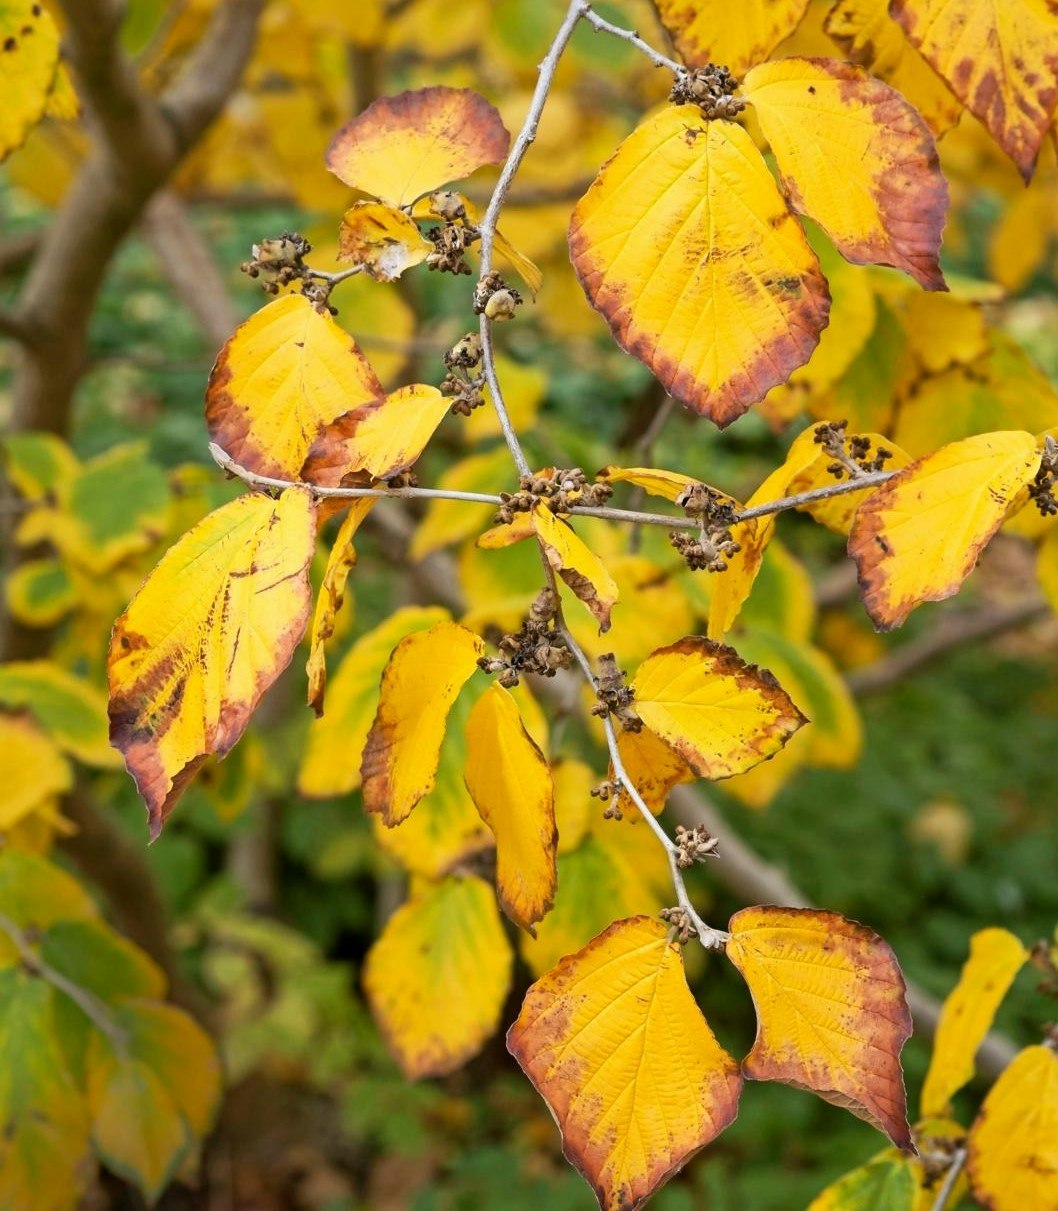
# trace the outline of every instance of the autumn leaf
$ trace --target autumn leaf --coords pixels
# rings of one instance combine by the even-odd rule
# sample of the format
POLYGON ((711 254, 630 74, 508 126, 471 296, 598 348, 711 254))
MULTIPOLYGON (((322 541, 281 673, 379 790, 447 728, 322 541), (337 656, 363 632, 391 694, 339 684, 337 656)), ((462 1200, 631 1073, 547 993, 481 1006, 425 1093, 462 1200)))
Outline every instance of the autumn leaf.
POLYGON ((468 790, 482 817, 497 839, 497 895, 504 913, 517 925, 533 934, 533 924, 546 916, 554 900, 556 881, 555 865, 557 841, 553 782, 548 762, 523 725, 517 705, 509 692, 495 683, 476 701, 466 725, 467 758, 465 777, 468 790))
MULTIPOLYGON (((847 536, 853 525, 858 508, 877 486, 836 496, 814 500, 798 506, 798 510, 808 514, 833 532, 847 536)), ((828 469, 835 460, 820 446, 816 444, 817 458, 792 477, 785 489, 790 495, 826 488, 838 482, 828 469)), ((851 440, 861 440, 869 443, 868 458, 879 457, 883 450, 887 455, 882 465, 885 471, 898 471, 909 465, 912 458, 893 442, 878 433, 869 432, 846 437, 846 448, 851 440)), ((813 430, 808 430, 796 440, 802 442, 813 439, 813 430)))
POLYGON ((809 0, 743 0, 735 18, 725 0, 657 0, 658 13, 671 35, 681 57, 690 67, 703 67, 710 63, 724 64, 736 75, 767 58, 776 47, 796 29, 808 8, 809 0))
POLYGON ((693 477, 677 472, 656 468, 607 466, 597 473, 596 480, 608 483, 616 483, 627 482, 641 488, 648 493, 674 502, 686 490, 698 482, 693 477))
POLYGON ((531 986, 507 1038, 508 1048, 547 1103, 562 1132, 564 1154, 592 1185, 603 1211, 634 1211, 695 1153, 714 1139, 735 1118, 741 1082, 736 1063, 719 1046, 686 985, 680 949, 668 940, 666 926, 645 916, 617 921, 576 954, 566 958, 531 986))
POLYGON ((640 666, 630 684, 633 694, 633 708, 646 726, 669 745, 699 777, 717 779, 743 772, 778 752, 787 740, 806 721, 770 673, 746 664, 733 649, 698 636, 690 636, 655 651, 640 666))
POLYGON ((914 1151, 906 1116, 906 1099, 899 1056, 912 1028, 904 980, 892 950, 876 933, 833 912, 764 906, 742 910, 731 919, 727 955, 746 980, 754 1000, 758 1023, 756 1042, 741 1066, 749 1079, 779 1081, 812 1091, 880 1128, 901 1149, 914 1151))
MULTIPOLYGON (((619 754, 629 778, 655 816, 663 810, 669 793, 674 786, 695 780, 695 771, 672 747, 646 727, 637 732, 620 730, 617 737, 619 754)), ((614 773, 611 766, 611 779, 614 773)))
POLYGON ((849 555, 856 560, 864 606, 878 630, 898 628, 916 606, 926 601, 941 601, 953 595, 974 567, 982 549, 996 533, 1015 495, 1033 479, 1041 461, 1034 437, 1021 431, 983 434, 947 445, 898 472, 859 507, 848 541, 849 555))
POLYGON ((890 11, 912 42, 963 103, 981 121, 1018 168, 1026 182, 1031 179, 1037 156, 1058 104, 1058 12, 1052 0, 986 0, 970 5, 951 4, 949 0, 890 0, 890 11))
POLYGON ((30 130, 43 116, 59 65, 59 35, 50 13, 34 0, 5 0, 0 6, 0 52, 2 56, 5 102, 0 113, 0 161, 21 146, 30 130))
POLYGON ((1058 1206, 1058 1056, 1050 1046, 1031 1046, 1024 1049, 1001 1074, 989 1092, 970 1131, 968 1171, 973 1194, 988 1211, 1025 1211, 1029 1208, 1051 1211, 1058 1206))
POLYGON ((433 249, 433 245, 422 236, 416 224, 402 211, 380 202, 361 202, 348 209, 342 217, 339 233, 339 259, 363 266, 366 273, 377 281, 395 282, 408 269, 423 262, 433 249))
POLYGON ((365 810, 380 814, 385 825, 399 824, 433 786, 448 712, 460 690, 473 673, 486 648, 480 638, 454 622, 440 622, 428 630, 407 636, 396 646, 383 674, 378 709, 365 743, 361 765, 362 791, 365 810))
POLYGON ((933 1054, 922 1093, 921 1110, 924 1116, 942 1116, 950 1113, 952 1097, 973 1078, 975 1055, 990 1028, 996 1012, 1016 976, 1030 956, 1016 936, 1004 929, 990 928, 978 932, 972 937, 970 954, 955 988, 945 1001, 935 1036, 933 1054))
POLYGON ((0 666, 0 707, 9 710, 28 710, 43 727, 52 741, 67 754, 87 765, 100 768, 112 768, 121 762, 108 743, 106 704, 104 697, 93 685, 69 672, 57 663, 47 660, 13 661, 0 666))
POLYGON ((327 167, 346 184, 396 207, 403 207, 446 183, 465 178, 481 166, 501 162, 507 154, 509 136, 496 109, 473 90, 435 86, 379 98, 337 132, 326 154, 327 167))
POLYGON ((544 502, 538 500, 530 513, 531 523, 549 565, 598 621, 600 633, 609 630, 612 609, 618 599, 618 588, 613 578, 599 559, 577 535, 569 524, 555 517, 544 502))
POLYGON ((324 427, 355 407, 381 399, 384 391, 353 338, 301 294, 288 294, 268 304, 240 326, 223 347, 210 374, 206 397, 206 419, 211 439, 241 465, 261 475, 290 480, 298 479, 309 450, 324 427))
POLYGON ((808 1211, 916 1211, 919 1186, 910 1163, 898 1154, 882 1156, 846 1174, 823 1192, 810 1204, 808 1211))
POLYGON ((742 94, 751 105, 774 155, 785 194, 795 211, 818 221, 846 258, 856 264, 885 264, 903 269, 928 290, 946 289, 938 259, 948 203, 948 189, 940 168, 933 137, 915 110, 896 91, 859 68, 835 59, 788 58, 754 67, 745 78, 742 94))
POLYGON ((275 500, 259 495, 244 495, 208 515, 169 550, 115 624, 108 657, 110 738, 122 754, 148 808, 152 837, 156 837, 186 785, 207 755, 224 756, 238 740, 259 700, 289 662, 305 628, 312 599, 307 570, 316 544, 313 506, 308 491, 292 487, 275 500))
POLYGON ((607 318, 618 344, 647 364, 672 397, 724 427, 808 360, 827 321, 830 297, 816 258, 748 133, 734 122, 705 120, 696 105, 669 106, 644 122, 620 146, 576 207, 569 230, 570 257, 590 303, 607 318))
POLYGON ((0 831, 9 830, 35 810, 69 790, 73 784, 72 770, 52 739, 26 714, 0 712, 0 783, 3 787, 3 794, 0 798, 0 831))
POLYGON ((391 917, 364 961, 364 989, 373 1014, 386 1043, 406 1076, 413 1079, 449 1074, 475 1055, 497 1028, 508 987, 513 958, 490 887, 478 878, 450 878, 419 891, 391 917))
MULTIPOLYGON (((428 502, 425 515, 416 528, 409 549, 409 557, 417 562, 443 546, 461 541, 480 532, 496 509, 489 505, 474 505, 459 500, 433 499, 428 502)), ((435 482, 439 489, 469 492, 493 493, 497 483, 504 483, 509 476, 510 456, 505 445, 455 462, 444 470, 435 482)))

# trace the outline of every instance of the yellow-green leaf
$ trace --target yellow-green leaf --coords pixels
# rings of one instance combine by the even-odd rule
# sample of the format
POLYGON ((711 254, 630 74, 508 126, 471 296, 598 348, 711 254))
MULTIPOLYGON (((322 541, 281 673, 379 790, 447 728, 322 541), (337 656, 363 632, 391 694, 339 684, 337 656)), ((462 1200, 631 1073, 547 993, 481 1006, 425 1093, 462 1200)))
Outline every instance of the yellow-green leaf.
POLYGON ((577 535, 569 524, 555 517, 543 502, 537 501, 530 515, 532 524, 549 565, 563 580, 599 623, 600 633, 609 630, 612 609, 618 598, 618 588, 613 578, 596 555, 577 535))
POLYGON ((152 836, 156 836, 186 785, 207 754, 225 755, 238 740, 259 700, 289 662, 305 629, 312 597, 307 573, 315 543, 314 509, 308 492, 294 487, 275 500, 259 495, 245 495, 212 512, 169 550, 115 624, 109 655, 111 742, 121 751, 149 810, 152 836))
POLYGON ((910 1150, 913 1142, 906 1118, 906 1098, 899 1056, 912 1028, 903 976, 892 950, 874 931, 832 912, 758 906, 740 911, 731 920, 727 955, 746 980, 756 1007, 758 1026, 756 1041, 741 1067, 748 1078, 779 1081, 812 1091, 877 1126, 900 1148, 910 1150))
POLYGON ((858 264, 885 264, 903 269, 929 290, 946 288, 938 259, 949 196, 931 133, 915 110, 896 91, 859 68, 836 59, 808 59, 791 57, 758 66, 747 74, 743 88, 776 159, 783 187, 794 209, 819 223, 848 260, 858 264))
POLYGON ((365 960, 364 987, 373 1014, 386 1043, 407 1077, 441 1076, 453 1071, 475 1055, 497 1028, 508 987, 513 956, 490 887, 478 878, 449 878, 416 894, 390 918, 365 960))
POLYGON ((466 727, 467 759, 465 770, 466 785, 475 804, 497 840, 497 893, 503 912, 516 924, 532 933, 534 923, 541 920, 550 909, 555 896, 557 839, 553 780, 548 762, 523 725, 520 713, 511 693, 496 683, 484 692, 471 711, 466 727))
POLYGON ((433 245, 422 236, 416 224, 402 211, 380 202, 360 202, 346 211, 342 218, 339 234, 339 258, 343 261, 363 265, 364 271, 376 280, 386 282, 396 281, 408 269, 423 262, 433 249, 433 245))
POLYGON ((880 1157, 846 1174, 813 1200, 807 1211, 916 1211, 916 1201, 919 1189, 913 1168, 906 1159, 897 1155, 880 1157))
POLYGON ((742 1082, 735 1061, 720 1048, 686 984, 680 948, 668 940, 666 926, 645 916, 617 921, 577 953, 566 958, 529 988, 519 1016, 506 1037, 509 1049, 547 1103, 562 1132, 564 1154, 592 1185, 603 1211, 633 1211, 689 1159, 728 1126, 735 1116, 742 1082))
POLYGON ((18 564, 6 579, 4 587, 8 607, 15 618, 28 626, 39 627, 54 626, 81 603, 77 587, 63 563, 52 557, 36 558, 18 564))
POLYGON ((658 13, 669 31, 684 62, 693 67, 703 67, 708 63, 724 64, 736 75, 767 58, 775 48, 797 28, 808 7, 809 0, 743 0, 735 16, 723 0, 657 0, 658 13))
POLYGON ((103 695, 87 682, 73 675, 54 662, 38 660, 25 662, 10 662, 0 667, 0 706, 9 709, 23 708, 31 712, 55 743, 65 752, 87 765, 109 768, 121 763, 108 742, 106 704, 103 695))
POLYGON ((950 1114, 952 1096, 974 1077, 974 1056, 991 1026, 997 1010, 1017 974, 1030 956, 1017 938, 1005 929, 990 928, 977 932, 971 940, 970 955, 962 970, 958 984, 945 1001, 935 1037, 933 1054, 922 1093, 921 1110, 926 1117, 950 1114))
POLYGON ((43 115, 59 64, 59 35, 50 13, 36 0, 1 0, 0 5, 0 57, 3 70, 5 103, 0 109, 0 162, 22 144, 30 130, 43 115))
POLYGON ((73 782, 72 770, 52 739, 27 715, 0 712, 0 786, 4 787, 0 800, 0 831, 9 830, 38 807, 70 789, 73 782))
POLYGON ((817 260, 748 133, 734 122, 704 120, 697 106, 669 106, 645 121, 624 141, 576 207, 568 234, 572 261, 590 302, 606 317, 619 344, 646 364, 673 397, 724 427, 808 360, 828 319, 829 294, 817 260))
POLYGON ((878 630, 890 630, 902 624, 913 608, 925 601, 941 601, 955 594, 975 565, 982 550, 996 532, 1016 494, 1032 480, 1041 462, 1036 442, 1030 433, 1010 431, 975 436, 946 446, 901 470, 859 506, 848 542, 849 554, 856 560, 864 606, 878 630))

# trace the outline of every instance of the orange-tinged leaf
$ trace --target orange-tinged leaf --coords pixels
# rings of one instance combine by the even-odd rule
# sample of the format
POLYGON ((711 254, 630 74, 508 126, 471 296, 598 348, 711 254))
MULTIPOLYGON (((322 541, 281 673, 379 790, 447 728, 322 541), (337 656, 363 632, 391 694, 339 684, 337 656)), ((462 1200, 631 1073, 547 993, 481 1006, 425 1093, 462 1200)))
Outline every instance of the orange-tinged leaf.
POLYGON ((31 129, 44 113, 59 65, 59 35, 50 13, 34 0, 6 0, 0 8, 0 52, 2 56, 5 103, 0 109, 0 162, 22 144, 31 129))
POLYGON ((1058 101, 1058 4, 1053 0, 980 0, 967 6, 946 0, 891 0, 890 10, 912 42, 973 114, 978 117, 1028 181, 1058 101))
POLYGON ((680 948, 667 940, 667 927, 649 917, 633 917, 614 924, 531 986, 507 1038, 507 1046, 549 1106, 561 1129, 564 1154, 592 1185, 603 1211, 634 1211, 687 1160, 724 1130, 735 1117, 742 1082, 735 1061, 720 1048, 686 985, 680 948))
POLYGON ((1010 431, 977 435, 949 445, 908 465, 869 497, 857 511, 848 544, 849 554, 856 560, 864 606, 878 630, 890 630, 902 624, 913 608, 923 602, 944 600, 955 593, 972 570, 982 549, 997 531, 1015 495, 1033 479, 1041 462, 1036 442, 1030 433, 1010 431))
POLYGON ((352 501, 339 529, 330 552, 317 599, 311 628, 310 653, 307 665, 308 685, 308 703, 319 717, 324 713, 324 699, 327 675, 325 651, 325 644, 333 634, 337 615, 343 603, 347 579, 357 560, 353 539, 361 524, 376 502, 376 497, 361 497, 352 501))
POLYGON ((608 483, 627 482, 644 489, 647 493, 675 501, 688 488, 698 482, 694 477, 677 472, 655 468, 606 466, 598 473, 595 479, 608 483))
POLYGON ((498 684, 491 685, 473 706, 466 727, 467 757, 465 772, 466 786, 482 818, 497 838, 497 894, 504 913, 516 924, 532 933, 534 923, 541 920, 551 908, 555 895, 557 837, 553 781, 548 762, 523 725, 517 705, 508 691, 498 684))
POLYGON ((946 289, 938 259, 949 196, 932 135, 916 111, 895 90, 856 67, 837 59, 788 58, 757 66, 745 77, 744 90, 775 156, 783 188, 794 209, 819 223, 847 259, 857 264, 887 264, 906 271, 928 290, 946 289))
POLYGON ((1049 1046, 1030 1046, 1023 1050, 1003 1072, 989 1092, 970 1131, 968 1170, 973 1196, 990 1211, 1056 1211, 1058 1207, 1058 1054, 1049 1046))
POLYGON ((361 768, 364 809, 380 814, 385 825, 399 824, 433 787, 448 713, 458 693, 473 673, 486 648, 479 637, 458 624, 446 621, 404 638, 394 650, 383 674, 378 709, 364 746, 361 768))
POLYGON ((914 1149, 906 1117, 906 1100, 899 1054, 912 1029, 903 976, 892 950, 874 931, 832 912, 766 906, 744 909, 732 918, 726 953, 747 982, 755 1004, 758 1022, 757 1039, 742 1065, 745 1076, 759 1080, 776 1080, 812 1091, 882 1129, 900 1149, 914 1149))
POLYGON ((648 729, 663 739, 699 777, 717 779, 744 772, 779 751, 788 739, 806 720, 770 673, 745 663, 733 649, 698 636, 689 636, 656 651, 641 664, 630 684, 634 694, 633 707, 648 729))
POLYGON ((694 780, 695 772, 678 753, 649 729, 645 728, 638 732, 620 730, 617 737, 618 747, 625 770, 641 796, 655 816, 663 810, 669 793, 674 786, 694 780))
POLYGON ((1030 956, 1017 938, 1005 929, 990 928, 977 932, 971 940, 970 954, 955 988, 945 1001, 934 1040, 934 1048, 921 1099, 921 1113, 926 1116, 940 1116, 950 1114, 952 1096, 973 1078, 975 1054, 992 1024, 996 1012, 1017 974, 1030 956))
POLYGON ((722 0, 657 0, 658 14, 670 33, 682 60, 692 67, 702 67, 709 63, 725 64, 736 75, 767 58, 776 47, 795 30, 805 14, 810 0, 743 0, 733 18, 731 8, 722 0))
POLYGON ((537 532, 532 516, 527 513, 520 513, 510 522, 493 526, 481 533, 475 541, 475 547, 485 550, 501 550, 534 536, 537 532))
POLYGON ((416 894, 390 918, 364 962, 364 987, 372 1012, 389 1048, 407 1077, 439 1076, 452 1072, 476 1054, 497 1028, 508 987, 513 956, 490 887, 478 878, 449 878, 416 894))
POLYGON ((363 271, 376 280, 386 282, 396 281, 408 269, 423 262, 433 249, 433 245, 423 237, 415 223, 403 211, 379 202, 360 202, 343 214, 339 231, 339 260, 365 266, 363 271))
POLYGON ((327 314, 319 312, 302 294, 288 294, 268 304, 239 327, 220 352, 210 375, 206 398, 206 418, 211 439, 240 464, 259 474, 290 480, 299 478, 307 454, 323 427, 352 408, 381 398, 384 390, 354 340, 327 314))
POLYGON ((327 167, 345 183, 396 207, 403 207, 444 184, 467 177, 482 165, 499 163, 506 156, 510 138, 495 107, 471 90, 437 86, 379 98, 337 132, 326 153, 327 167))
POLYGON ((618 598, 618 586, 601 561, 577 535, 569 524, 555 517, 543 502, 537 502, 529 515, 545 556, 550 565, 599 623, 600 633, 609 630, 612 609, 618 598))
POLYGON ((208 515, 169 550, 115 624, 108 657, 110 734, 148 807, 152 836, 156 837, 183 789, 207 755, 225 756, 239 738, 259 700, 289 662, 304 631, 311 602, 308 568, 315 544, 314 510, 308 491, 292 487, 275 500, 259 495, 244 495, 208 515))
POLYGON ((645 121, 623 142, 576 207, 568 234, 572 261, 590 302, 605 316, 619 344, 653 370, 670 395, 724 427, 808 360, 829 317, 829 293, 815 256, 748 133, 729 121, 705 121, 695 105, 669 106, 645 121))

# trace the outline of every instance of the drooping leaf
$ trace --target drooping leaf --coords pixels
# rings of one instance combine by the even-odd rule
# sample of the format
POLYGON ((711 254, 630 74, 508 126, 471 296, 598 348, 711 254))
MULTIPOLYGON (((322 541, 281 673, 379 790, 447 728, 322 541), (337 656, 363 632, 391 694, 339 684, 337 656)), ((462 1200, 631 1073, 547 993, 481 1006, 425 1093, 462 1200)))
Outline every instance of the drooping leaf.
POLYGON ((1028 1207, 1049 1211, 1058 1207, 1058 1055, 1048 1046, 1031 1046, 1023 1050, 999 1077, 988 1094, 969 1133, 968 1171, 973 1194, 988 1211, 1027 1211, 1028 1207))
POLYGON ((1027 181, 1031 178, 1037 156, 1058 102, 1058 10, 1052 0, 986 0, 967 6, 944 0, 890 0, 890 10, 911 41, 972 113, 981 120, 1027 181))
POLYGON ((365 960, 364 987, 372 1012, 392 1054, 408 1078, 444 1075, 455 1070, 477 1053, 497 1028, 508 987, 513 958, 490 887, 478 878, 449 878, 416 894, 390 918, 365 960))
POLYGON ((292 487, 275 500, 259 495, 244 495, 208 515, 168 551, 114 626, 108 662, 111 742, 121 751, 149 810, 152 837, 156 837, 182 791, 207 755, 223 756, 237 742, 259 700, 289 662, 305 628, 311 603, 308 567, 314 550, 315 532, 312 501, 307 490, 292 487))
POLYGON ((776 753, 806 720, 771 674, 746 664, 732 649, 698 636, 689 636, 656 651, 641 664, 630 684, 634 694, 633 707, 647 728, 663 739, 699 777, 717 779, 744 772, 776 753))
POLYGON ((495 683, 477 700, 466 725, 467 757, 465 777, 468 790, 481 815, 497 839, 497 894, 504 913, 518 926, 532 933, 534 923, 544 918, 551 907, 555 896, 557 839, 553 782, 548 762, 523 725, 517 705, 509 692, 495 683))
POLYGON ((888 631, 902 624, 913 608, 926 601, 941 601, 954 594, 973 568, 982 549, 996 533, 1015 495, 1033 479, 1041 461, 1034 437, 1021 431, 983 434, 950 444, 908 466, 876 491, 858 508, 847 547, 857 564, 864 605, 877 629, 888 631))
POLYGON ((739 124, 704 120, 697 106, 670 106, 641 124, 621 145, 575 209, 569 232, 570 256, 589 300, 606 318, 619 344, 650 367, 671 396, 724 427, 808 360, 828 319, 829 295, 816 258, 749 135, 739 124))
POLYGON ((24 661, 0 665, 0 706, 10 710, 22 708, 31 712, 59 747, 79 761, 95 767, 110 768, 120 762, 107 740, 106 706, 103 696, 87 682, 73 675, 51 660, 24 661))
POLYGON ((5 103, 0 114, 0 162, 22 144, 30 130, 43 115, 59 64, 59 35, 50 13, 36 0, 4 0, 0 5, 0 61, 3 69, 5 103))
POLYGON ((677 472, 655 468, 606 466, 597 474, 596 479, 609 483, 627 482, 642 488, 648 493, 674 501, 688 488, 698 482, 693 477, 677 472))
POLYGON ((744 92, 774 153, 784 190, 795 210, 819 222, 844 256, 855 264, 889 264, 907 272, 928 290, 946 289, 938 259, 948 203, 948 188, 941 173, 933 136, 915 110, 893 89, 854 66, 837 59, 808 59, 791 57, 754 67, 745 78, 744 92))
POLYGON ((776 47, 796 29, 808 7, 809 0, 746 0, 739 6, 736 20, 722 0, 657 0, 657 8, 662 21, 672 36, 681 57, 691 67, 702 67, 709 63, 724 64, 737 75, 767 58, 776 47))
POLYGON ((354 339, 300 294, 287 294, 268 304, 243 323, 223 347, 212 370, 206 394, 206 418, 211 439, 241 465, 259 474, 289 480, 298 480, 308 452, 324 427, 353 408, 381 399, 384 391, 354 339))
POLYGON ((910 1163, 903 1156, 882 1156, 846 1174, 820 1194, 811 1204, 807 1211, 917 1211, 918 1183, 910 1163))
POLYGON ((433 249, 433 245, 422 236, 416 224, 402 211, 380 202, 359 202, 346 211, 342 218, 339 234, 339 254, 342 261, 363 265, 364 271, 377 281, 395 282, 408 269, 422 263, 433 249))
POLYGON ((612 609, 618 598, 618 589, 616 583, 601 561, 565 522, 555 517, 543 502, 536 502, 530 515, 532 525, 549 565, 568 586, 599 623, 600 633, 609 630, 612 609))
POLYGON ((756 1041, 741 1067, 749 1079, 776 1080, 815 1092, 824 1099, 845 1108, 884 1131, 899 1148, 912 1150, 912 1140, 906 1117, 906 1099, 899 1054, 912 1029, 903 976, 891 949, 875 932, 834 912, 768 907, 743 909, 731 919, 727 954, 747 982, 756 1007, 758 1026, 756 1041))
POLYGON ((934 1048, 921 1099, 922 1115, 939 1116, 950 1113, 952 1096, 973 1078, 975 1055, 992 1023, 997 1010, 1017 974, 1030 956, 1019 940, 1005 929, 991 928, 977 932, 971 940, 970 954, 955 988, 945 1001, 934 1040, 934 1048))
POLYGON ((428 630, 409 635, 396 646, 383 673, 378 708, 364 745, 361 769, 364 809, 379 814, 386 825, 398 824, 433 787, 449 709, 486 649, 480 637, 454 622, 440 622, 428 630))
POLYGON ((467 177, 481 166, 501 162, 507 154, 509 136, 496 109, 472 90, 436 86, 379 98, 337 132, 326 154, 327 167, 345 183, 395 207, 403 207, 444 184, 467 177))
POLYGON ((645 916, 617 921, 577 953, 566 958, 530 988, 507 1038, 508 1048, 548 1104, 562 1132, 564 1154, 592 1185, 603 1211, 633 1211, 694 1154, 714 1139, 735 1117, 742 1082, 735 1062, 720 1048, 686 985, 680 949, 668 941, 666 926, 645 916))

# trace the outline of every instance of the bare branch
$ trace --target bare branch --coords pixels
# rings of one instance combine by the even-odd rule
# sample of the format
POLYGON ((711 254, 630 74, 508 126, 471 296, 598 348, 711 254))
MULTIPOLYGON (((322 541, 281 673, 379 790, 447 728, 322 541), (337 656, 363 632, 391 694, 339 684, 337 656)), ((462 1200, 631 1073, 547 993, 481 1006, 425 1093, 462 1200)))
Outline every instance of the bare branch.
POLYGON ((956 1149, 943 1183, 938 1192, 931 1211, 946 1211, 949 1199, 968 1157, 968 1151, 964 1146, 956 1149))
POLYGON ((895 475, 896 471, 863 473, 859 479, 838 481, 831 485, 794 494, 742 510, 735 514, 735 521, 744 521, 777 513, 815 502, 847 494, 883 484, 895 475))
POLYGON ((605 32, 630 44, 651 60, 656 67, 665 68, 678 75, 687 71, 682 65, 661 53, 640 37, 636 31, 618 26, 606 20, 593 11, 590 7, 586 7, 583 13, 583 19, 589 23, 596 32, 605 32))
POLYGON ((33 340, 32 328, 13 312, 5 308, 0 308, 0 335, 19 342, 25 345, 31 344, 33 340))

